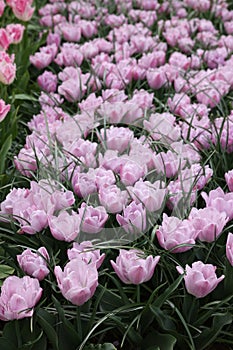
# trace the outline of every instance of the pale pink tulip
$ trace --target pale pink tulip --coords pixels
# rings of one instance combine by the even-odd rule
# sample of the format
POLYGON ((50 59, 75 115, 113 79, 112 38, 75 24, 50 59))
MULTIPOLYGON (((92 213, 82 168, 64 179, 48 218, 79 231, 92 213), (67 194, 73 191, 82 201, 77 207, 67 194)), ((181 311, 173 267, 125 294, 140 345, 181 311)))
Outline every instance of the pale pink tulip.
POLYGON ((129 284, 133 284, 137 285, 148 281, 152 278, 156 266, 160 259, 160 256, 153 257, 152 254, 146 257, 142 251, 134 249, 128 250, 120 249, 120 253, 115 262, 111 260, 111 263, 114 270, 123 283, 129 284))
POLYGON ((63 296, 74 305, 80 306, 82 305, 93 296, 98 285, 98 274, 96 264, 92 263, 88 264, 79 257, 72 260, 65 265, 64 271, 63 272, 60 266, 56 266, 54 270, 58 285, 60 289, 63 296))
POLYGON ((40 299, 42 294, 42 288, 40 288, 39 282, 37 279, 26 276, 22 278, 15 276, 9 276, 3 283, 1 288, 0 303, 0 319, 4 321, 8 321, 16 319, 20 319, 33 316, 34 309, 33 309, 36 304, 40 299))
POLYGON ((178 272, 181 274, 185 273, 184 279, 186 288, 189 294, 193 295, 197 298, 202 298, 211 293, 224 278, 226 276, 222 275, 221 277, 217 278, 215 271, 216 271, 216 267, 211 264, 205 264, 201 261, 197 261, 192 264, 192 267, 186 264, 185 271, 179 266, 177 268, 178 272))
POLYGON ((17 255, 17 260, 19 264, 19 265, 24 272, 32 277, 34 277, 41 281, 42 280, 49 274, 49 270, 47 266, 47 262, 49 261, 49 255, 45 247, 40 247, 37 252, 33 252, 32 250, 28 249, 24 250, 22 254, 21 255, 17 255))

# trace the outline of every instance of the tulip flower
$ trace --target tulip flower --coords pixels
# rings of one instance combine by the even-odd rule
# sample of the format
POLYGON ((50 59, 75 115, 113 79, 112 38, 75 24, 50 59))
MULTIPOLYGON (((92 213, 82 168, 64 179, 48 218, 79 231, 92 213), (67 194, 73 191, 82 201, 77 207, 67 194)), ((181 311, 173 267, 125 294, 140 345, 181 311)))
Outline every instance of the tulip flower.
POLYGON ((181 274, 185 272, 184 281, 185 281, 185 286, 189 294, 193 295, 197 298, 202 298, 211 293, 224 278, 226 276, 222 275, 221 277, 217 278, 215 271, 216 271, 216 267, 211 264, 205 264, 200 261, 192 263, 192 267, 186 265, 185 271, 179 266, 177 267, 177 271, 181 274))
POLYGON ((21 255, 17 255, 17 260, 22 270, 27 274, 31 276, 36 278, 41 281, 42 280, 49 274, 49 270, 47 266, 47 261, 49 260, 49 256, 47 251, 45 247, 39 247, 38 252, 34 253, 29 249, 24 250, 22 254, 21 255))
POLYGON ((115 262, 111 260, 112 267, 118 276, 124 283, 129 284, 133 284, 137 285, 148 281, 152 278, 155 268, 161 256, 152 257, 151 255, 145 258, 143 254, 140 250, 132 249, 128 251, 120 248, 120 253, 115 262))
POLYGON ((36 304, 39 300, 41 298, 42 290, 37 279, 26 276, 22 278, 15 276, 9 276, 3 283, 1 288, 0 303, 0 320, 7 321, 17 319, 21 319, 27 317, 32 317, 34 311, 33 309, 36 304))
POLYGON ((60 266, 56 266, 54 270, 58 285, 60 289, 63 296, 73 304, 79 306, 83 305, 86 301, 90 299, 94 294, 98 284, 98 274, 96 264, 92 263, 88 264, 79 257, 68 262, 63 271, 60 266))

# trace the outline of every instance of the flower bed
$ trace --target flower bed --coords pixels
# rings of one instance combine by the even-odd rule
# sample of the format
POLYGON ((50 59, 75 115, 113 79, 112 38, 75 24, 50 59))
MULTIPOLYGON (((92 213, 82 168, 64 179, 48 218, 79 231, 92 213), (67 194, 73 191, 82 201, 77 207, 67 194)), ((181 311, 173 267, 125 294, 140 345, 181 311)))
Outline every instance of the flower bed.
POLYGON ((0 275, 2 282, 0 301, 0 318, 2 322, 1 348, 60 349, 193 349, 229 348, 233 345, 232 322, 233 236, 231 232, 233 191, 232 135, 233 123, 232 91, 233 87, 233 10, 225 0, 171 1, 144 0, 74 1, 51 1, 34 7, 31 1, 14 0, 0 6, 2 18, 9 13, 25 24, 8 24, 0 30, 0 78, 2 94, 0 102, 1 150, 3 157, 0 163, 2 187, 4 194, 1 204, 1 258, 0 275), (12 140, 22 145, 15 147, 14 159, 15 173, 9 177, 7 166, 14 149, 12 140), (20 134, 19 111, 28 128, 26 139, 20 134), (39 23, 38 43, 30 48, 30 41, 36 35, 33 20, 39 23), (27 46, 26 65, 20 67, 27 46), (19 82, 27 82, 25 89, 19 82))

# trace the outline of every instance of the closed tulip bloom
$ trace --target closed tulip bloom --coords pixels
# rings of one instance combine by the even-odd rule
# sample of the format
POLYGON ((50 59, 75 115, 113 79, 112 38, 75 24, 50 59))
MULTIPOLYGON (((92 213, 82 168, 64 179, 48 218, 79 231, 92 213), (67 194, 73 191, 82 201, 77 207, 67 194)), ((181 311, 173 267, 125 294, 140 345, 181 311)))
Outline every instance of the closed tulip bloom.
POLYGON ((50 230, 53 237, 59 240, 70 242, 76 239, 77 235, 79 234, 80 226, 80 219, 77 213, 76 213, 72 211, 71 215, 66 211, 62 211, 57 217, 55 216, 50 216, 48 220, 50 230))
POLYGON ((13 0, 15 1, 10 1, 9 7, 10 6, 15 16, 15 17, 23 21, 29 21, 34 13, 35 7, 32 7, 32 0, 13 0))
POLYGON ((4 0, 0 0, 0 17, 3 15, 5 7, 5 3, 4 0))
POLYGON ((156 90, 159 89, 167 83, 167 77, 165 73, 162 69, 158 68, 154 69, 150 68, 147 72, 146 75, 147 81, 149 85, 151 88, 156 90))
POLYGON ((14 81, 16 74, 16 65, 14 62, 14 55, 12 54, 11 56, 7 53, 4 51, 0 51, 0 82, 4 84, 4 85, 8 85, 12 83, 14 81))
POLYGON ((177 253, 184 252, 191 249, 195 242, 196 236, 197 238, 197 233, 193 226, 191 221, 187 220, 181 220, 178 218, 173 216, 169 217, 164 212, 163 216, 163 220, 162 224, 159 228, 156 233, 160 246, 167 250, 171 250, 172 253, 177 253), (182 245, 180 248, 176 246, 182 245))
POLYGON ((120 249, 120 253, 115 262, 111 260, 111 264, 114 270, 123 283, 129 284, 133 284, 137 285, 148 281, 152 278, 156 266, 160 258, 160 256, 153 257, 152 255, 145 257, 142 251, 134 249, 129 250, 120 249))
POLYGON ((230 231, 227 238, 226 247, 226 255, 229 262, 233 267, 233 235, 230 231))
POLYGON ((98 274, 97 270, 96 265, 92 263, 88 264, 80 258, 76 258, 67 263, 63 272, 60 266, 56 266, 54 270, 58 285, 60 289, 63 296, 74 305, 80 306, 82 305, 93 296, 98 285, 98 274))
POLYGON ((25 28, 23 25, 16 23, 11 23, 6 26, 6 30, 10 38, 12 44, 16 44, 20 43, 23 37, 24 32, 25 28))
POLYGON ((216 240, 217 238, 221 233, 228 220, 228 219, 225 212, 221 212, 221 214, 217 209, 210 207, 209 207, 202 209, 192 208, 189 217, 193 225, 195 230, 197 230, 197 238, 202 241, 208 242, 212 242, 216 240))
POLYGON ((45 247, 40 247, 36 253, 33 252, 29 249, 24 250, 24 251, 21 255, 17 255, 17 260, 22 270, 27 274, 38 279, 38 280, 42 280, 49 274, 49 270, 47 266, 47 261, 49 260, 49 256, 47 251, 45 247))
POLYGON ((6 51, 9 47, 9 46, 11 43, 11 39, 6 29, 4 28, 0 28, 0 50, 2 50, 6 51))
MULTIPOLYGON (((202 298, 211 293, 224 278, 224 275, 218 278, 215 272, 217 268, 211 264, 205 264, 200 261, 192 263, 192 267, 186 264, 184 280, 185 282, 185 286, 189 294, 193 295, 197 298, 202 298)), ((179 266, 177 270, 180 274, 184 273, 183 269, 179 266)))
POLYGON ((0 320, 7 321, 17 319, 21 319, 27 317, 32 317, 34 311, 33 309, 36 304, 39 300, 41 298, 42 290, 37 279, 26 276, 22 278, 15 276, 9 276, 3 283, 1 288, 0 303, 0 320))

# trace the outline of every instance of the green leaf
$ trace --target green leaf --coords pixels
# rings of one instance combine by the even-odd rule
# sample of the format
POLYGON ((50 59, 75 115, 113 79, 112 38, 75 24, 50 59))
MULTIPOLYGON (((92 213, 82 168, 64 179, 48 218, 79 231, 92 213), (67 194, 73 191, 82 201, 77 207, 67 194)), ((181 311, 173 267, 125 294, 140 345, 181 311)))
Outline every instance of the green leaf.
POLYGON ((33 346, 31 350, 46 350, 48 349, 47 344, 47 339, 44 333, 43 335, 33 346))
POLYGON ((229 313, 231 312, 227 312, 223 314, 219 314, 215 316, 214 316, 212 325, 211 327, 204 330, 203 331, 198 337, 195 341, 196 349, 201 350, 202 350, 206 349, 209 345, 214 344, 214 342, 224 326, 232 323, 232 315, 229 313))
POLYGON ((155 316, 156 320, 160 326, 164 331, 167 331, 176 330, 176 325, 174 321, 172 319, 167 313, 168 312, 164 311, 157 307, 151 305, 150 310, 151 308, 151 310, 155 316))
MULTIPOLYGON (((62 323, 62 332, 60 328, 59 330, 59 334, 61 335, 60 339, 64 338, 67 343, 67 339, 69 339, 69 340, 68 344, 64 344, 64 346, 70 346, 70 350, 72 345, 75 345, 75 349, 77 347, 77 343, 78 345, 81 341, 80 337, 78 333, 75 329, 71 322, 67 320, 67 319, 65 316, 64 310, 63 308, 55 297, 53 296, 52 298, 54 302, 54 304, 58 312, 60 319, 62 323)), ((65 350, 65 347, 61 347, 64 348, 65 350)), ((60 345, 60 340, 59 343, 60 345)))
POLYGON ((55 330, 49 322, 47 316, 49 316, 45 310, 40 309, 37 314, 38 320, 38 322, 46 334, 51 343, 52 343, 53 347, 54 350, 59 350, 59 345, 58 347, 59 341, 58 343, 58 338, 57 334, 55 330))
POLYGON ((177 340, 176 339, 175 337, 169 334, 162 334, 156 331, 149 333, 147 337, 144 340, 143 345, 145 349, 150 350, 157 350, 155 349, 164 350, 173 350, 177 340))
POLYGON ((100 306, 100 310, 103 311, 112 311, 124 305, 126 305, 125 304, 120 295, 113 292, 114 291, 109 290, 101 285, 99 287, 104 289, 104 293, 101 299, 100 306))
POLYGON ((11 344, 10 340, 4 337, 1 337, 0 340, 0 349, 3 350, 18 350, 18 346, 17 348, 12 342, 11 344))
POLYGON ((5 163, 7 155, 8 152, 11 147, 12 141, 12 135, 9 135, 3 144, 1 149, 0 152, 0 173, 1 175, 4 171, 5 167, 5 163))
POLYGON ((115 346, 113 344, 109 343, 106 343, 97 345, 92 344, 85 346, 83 350, 117 350, 115 346))
POLYGON ((14 96, 14 100, 26 100, 38 102, 38 100, 34 97, 30 95, 26 94, 17 94, 15 95, 14 96))
MULTIPOLYGON (((5 324, 3 331, 3 338, 10 342, 11 343, 17 348, 18 342, 16 332, 15 326, 15 322, 13 321, 11 321, 5 324)), ((0 349, 2 349, 1 344, 0 342, 0 349)))
POLYGON ((172 293, 176 290, 183 279, 183 275, 181 275, 162 293, 152 305, 153 307, 157 307, 159 308, 163 305, 165 301, 167 301, 172 293))
POLYGON ((4 279, 10 275, 13 274, 14 270, 15 269, 11 267, 6 265, 0 265, 0 279, 4 279))

